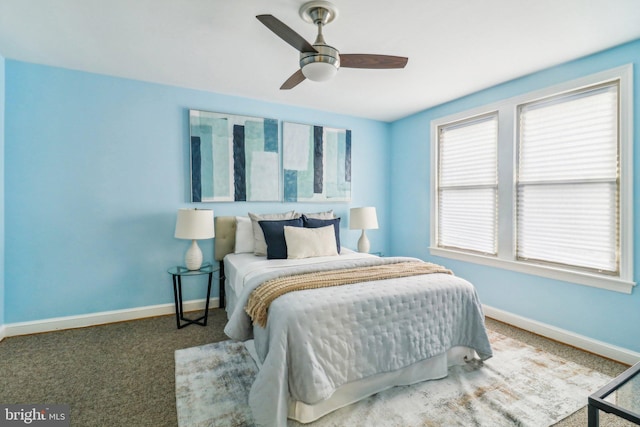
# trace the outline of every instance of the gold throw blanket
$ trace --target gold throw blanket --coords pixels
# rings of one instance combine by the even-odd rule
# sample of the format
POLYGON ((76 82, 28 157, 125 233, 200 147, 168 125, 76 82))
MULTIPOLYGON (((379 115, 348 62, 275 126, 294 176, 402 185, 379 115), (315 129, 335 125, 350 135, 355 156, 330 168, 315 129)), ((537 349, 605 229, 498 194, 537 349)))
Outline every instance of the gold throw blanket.
POLYGON ((358 283, 419 275, 438 273, 453 274, 450 270, 436 264, 417 261, 409 261, 389 264, 314 272, 281 277, 267 281, 252 291, 245 310, 252 319, 253 323, 265 327, 267 322, 267 312, 272 301, 283 294, 299 290, 312 289, 358 283))

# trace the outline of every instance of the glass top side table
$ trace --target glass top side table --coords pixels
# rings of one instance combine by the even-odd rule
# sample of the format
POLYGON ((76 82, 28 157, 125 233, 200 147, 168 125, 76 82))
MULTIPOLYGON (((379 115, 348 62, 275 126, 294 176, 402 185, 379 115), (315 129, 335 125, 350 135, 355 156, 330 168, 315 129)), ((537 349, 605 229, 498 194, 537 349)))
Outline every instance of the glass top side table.
POLYGON ((618 416, 634 423, 640 425, 640 361, 633 366, 614 379, 602 388, 590 396, 588 400, 588 427, 598 427, 599 423, 599 410, 614 414, 618 416))
POLYGON ((180 329, 191 324, 196 324, 202 326, 206 326, 208 317, 208 313, 213 273, 219 271, 219 268, 211 264, 203 264, 199 270, 190 270, 183 266, 176 266, 168 269, 168 273, 172 275, 174 293, 174 297, 176 313, 176 320, 177 328, 180 329), (184 318, 182 291, 182 277, 195 276, 208 275, 208 281, 204 315, 195 319, 184 318))

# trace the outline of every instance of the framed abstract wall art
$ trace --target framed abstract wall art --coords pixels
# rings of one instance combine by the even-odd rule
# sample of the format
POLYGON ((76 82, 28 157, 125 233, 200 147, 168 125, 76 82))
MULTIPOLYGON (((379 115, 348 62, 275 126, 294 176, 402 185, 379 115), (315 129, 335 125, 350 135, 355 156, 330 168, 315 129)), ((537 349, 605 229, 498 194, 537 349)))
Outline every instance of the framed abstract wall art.
POLYGON ((191 166, 191 202, 264 201, 281 201, 280 182, 280 156, 278 138, 278 120, 272 119, 260 118, 194 110, 189 110, 191 166))
POLYGON ((351 130, 286 122, 283 122, 283 190, 285 202, 347 202, 351 200, 351 130))

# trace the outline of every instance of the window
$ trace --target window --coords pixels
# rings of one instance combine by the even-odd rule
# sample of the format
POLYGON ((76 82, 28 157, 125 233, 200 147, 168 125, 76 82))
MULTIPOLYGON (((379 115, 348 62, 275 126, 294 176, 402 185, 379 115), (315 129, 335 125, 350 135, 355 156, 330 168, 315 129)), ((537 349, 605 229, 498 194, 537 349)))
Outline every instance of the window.
POLYGON ((619 240, 618 215, 619 188, 618 183, 618 83, 613 82, 600 87, 582 89, 575 92, 518 106, 519 146, 517 184, 517 259, 554 263, 572 267, 589 269, 618 275, 618 244, 619 240))
POLYGON ((496 230, 497 220, 497 134, 498 117, 496 113, 483 117, 470 119, 440 127, 438 133, 439 152, 438 219, 438 246, 470 250, 495 255, 497 246, 496 230))
POLYGON ((577 283, 630 293, 633 287, 632 206, 632 142, 631 65, 433 121, 432 130, 431 254, 505 268, 577 283))

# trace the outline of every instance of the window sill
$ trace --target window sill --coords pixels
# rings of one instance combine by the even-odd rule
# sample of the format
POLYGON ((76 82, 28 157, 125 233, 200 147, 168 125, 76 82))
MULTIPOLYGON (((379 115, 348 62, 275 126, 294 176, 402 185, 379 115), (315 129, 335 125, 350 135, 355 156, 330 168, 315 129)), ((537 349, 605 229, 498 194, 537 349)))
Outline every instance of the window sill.
POLYGON ((583 285, 629 294, 630 294, 636 282, 620 279, 620 278, 584 272, 572 271, 559 268, 538 265, 515 261, 501 259, 477 254, 473 254, 461 251, 430 247, 430 254, 436 256, 453 259, 515 271, 528 274, 535 275, 568 282, 583 285))

